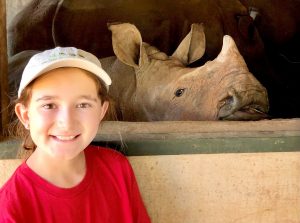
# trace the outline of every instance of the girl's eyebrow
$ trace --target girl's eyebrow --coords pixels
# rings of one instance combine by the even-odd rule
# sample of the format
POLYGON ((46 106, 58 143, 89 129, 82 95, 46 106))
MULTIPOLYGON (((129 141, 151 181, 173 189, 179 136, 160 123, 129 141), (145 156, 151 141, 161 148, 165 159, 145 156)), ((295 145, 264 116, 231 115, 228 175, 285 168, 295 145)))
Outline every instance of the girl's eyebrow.
POLYGON ((78 98, 83 99, 84 99, 92 101, 97 102, 97 98, 94 97, 90 95, 82 95, 78 98))
POLYGON ((54 96, 46 96, 48 95, 40 97, 35 100, 36 102, 40 101, 44 101, 56 99, 58 97, 54 96))
MULTIPOLYGON (((40 101, 44 101, 53 100, 59 98, 56 96, 49 96, 48 95, 40 97, 35 100, 36 102, 40 101)), ((83 99, 91 101, 97 102, 97 98, 94 97, 90 95, 81 95, 77 98, 79 99, 83 99)))

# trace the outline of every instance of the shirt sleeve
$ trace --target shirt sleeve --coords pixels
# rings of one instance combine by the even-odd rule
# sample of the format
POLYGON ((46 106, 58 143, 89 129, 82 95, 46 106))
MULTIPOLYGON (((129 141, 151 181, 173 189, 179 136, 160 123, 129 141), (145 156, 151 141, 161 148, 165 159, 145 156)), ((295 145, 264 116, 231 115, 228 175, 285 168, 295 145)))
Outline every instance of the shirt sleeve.
POLYGON ((0 192, 0 223, 15 223, 20 222, 18 219, 16 211, 19 208, 17 204, 17 200, 12 194, 7 185, 6 186, 6 187, 1 189, 0 192))
POLYGON ((146 209, 144 203, 142 199, 136 178, 133 170, 129 162, 128 160, 128 162, 131 181, 131 197, 132 207, 134 219, 134 223, 150 223, 151 221, 146 209))

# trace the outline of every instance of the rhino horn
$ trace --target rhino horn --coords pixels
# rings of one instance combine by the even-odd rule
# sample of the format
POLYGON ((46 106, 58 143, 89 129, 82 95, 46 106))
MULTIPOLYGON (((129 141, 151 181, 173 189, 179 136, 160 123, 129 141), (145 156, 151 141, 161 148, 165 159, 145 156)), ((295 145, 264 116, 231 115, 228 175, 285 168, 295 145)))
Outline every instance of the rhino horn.
POLYGON ((124 63, 132 67, 136 68, 141 66, 149 60, 144 47, 143 44, 141 35, 138 29, 133 24, 127 23, 121 23, 117 24, 108 24, 108 28, 112 33, 112 40, 113 50, 118 59, 124 63))
POLYGON ((247 66, 236 45, 232 37, 228 35, 225 35, 223 38, 223 45, 221 51, 217 57, 216 60, 221 62, 223 63, 230 59, 231 66, 232 65, 236 65, 236 64, 240 66, 247 67, 247 66))
POLYGON ((201 24, 195 23, 191 25, 191 29, 187 36, 184 38, 172 56, 180 60, 183 64, 187 65, 192 63, 201 58, 205 52, 205 45, 206 43, 204 29, 203 24, 201 24))

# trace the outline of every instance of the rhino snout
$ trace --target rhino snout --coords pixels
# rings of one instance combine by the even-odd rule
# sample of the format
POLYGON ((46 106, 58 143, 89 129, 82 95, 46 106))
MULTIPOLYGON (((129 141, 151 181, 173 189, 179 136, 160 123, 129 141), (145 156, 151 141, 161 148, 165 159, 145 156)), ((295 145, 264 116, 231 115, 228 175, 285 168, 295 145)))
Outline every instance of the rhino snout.
POLYGON ((257 90, 249 91, 247 93, 247 98, 244 92, 237 92, 233 90, 224 98, 219 102, 219 108, 218 119, 221 120, 257 120, 261 119, 268 118, 267 111, 268 113, 268 101, 266 91, 257 90))

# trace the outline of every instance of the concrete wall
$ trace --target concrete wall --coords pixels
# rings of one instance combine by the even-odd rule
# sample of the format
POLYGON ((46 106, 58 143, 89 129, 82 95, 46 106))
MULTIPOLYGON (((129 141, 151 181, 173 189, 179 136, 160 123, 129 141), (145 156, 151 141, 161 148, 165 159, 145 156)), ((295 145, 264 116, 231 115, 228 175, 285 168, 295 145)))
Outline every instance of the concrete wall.
MULTIPOLYGON (((300 152, 262 153, 216 154, 173 155, 151 156, 133 156, 129 157, 137 178, 143 198, 153 223, 260 223, 300 223, 300 152)), ((21 160, 0 160, 0 186, 9 177, 21 160)))

